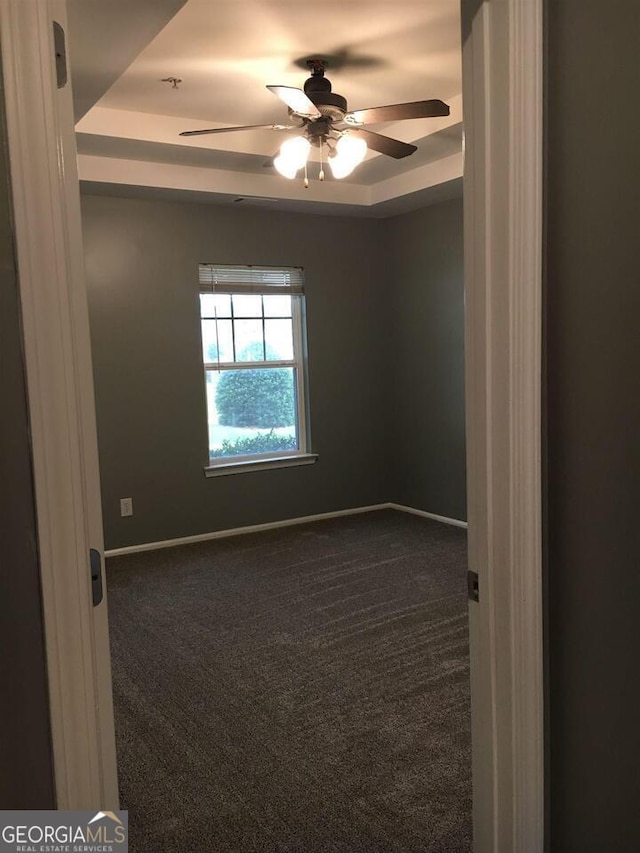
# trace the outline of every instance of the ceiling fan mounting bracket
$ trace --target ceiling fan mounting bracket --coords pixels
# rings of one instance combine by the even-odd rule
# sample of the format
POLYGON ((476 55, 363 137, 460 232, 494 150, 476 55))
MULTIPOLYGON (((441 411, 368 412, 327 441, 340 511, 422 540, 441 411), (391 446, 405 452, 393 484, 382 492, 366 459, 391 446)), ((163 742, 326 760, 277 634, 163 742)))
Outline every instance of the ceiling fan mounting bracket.
POLYGON ((307 66, 314 76, 323 76, 325 71, 329 64, 327 60, 317 57, 314 57, 307 59, 306 64, 307 66))

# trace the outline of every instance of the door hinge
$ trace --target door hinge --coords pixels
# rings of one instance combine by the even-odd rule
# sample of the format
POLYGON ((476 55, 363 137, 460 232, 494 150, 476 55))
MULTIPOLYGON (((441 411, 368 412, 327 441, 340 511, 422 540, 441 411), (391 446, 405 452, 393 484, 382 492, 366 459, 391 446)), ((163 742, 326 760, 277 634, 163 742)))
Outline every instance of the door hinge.
POLYGON ((92 592, 92 598, 93 606, 99 605, 102 600, 103 596, 102 574, 101 555, 99 551, 95 549, 90 549, 89 555, 90 559, 91 584, 92 592))
POLYGON ((66 55, 65 32, 61 25, 57 22, 53 20, 53 27, 54 47, 57 83, 57 89, 63 88, 67 82, 67 66, 66 55))
POLYGON ((469 570, 467 573, 467 577, 468 595, 469 599, 475 602, 479 602, 479 577, 477 572, 469 570))

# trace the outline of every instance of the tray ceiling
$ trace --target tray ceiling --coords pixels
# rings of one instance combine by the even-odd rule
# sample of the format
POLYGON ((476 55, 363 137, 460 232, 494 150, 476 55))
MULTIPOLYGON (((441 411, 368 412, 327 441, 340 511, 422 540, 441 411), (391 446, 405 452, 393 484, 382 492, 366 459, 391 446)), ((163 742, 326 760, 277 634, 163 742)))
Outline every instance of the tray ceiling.
MULTIPOLYGON (((353 0, 315 5, 287 0, 188 1, 166 22, 180 2, 165 2, 141 17, 141 4, 128 2, 127 8, 137 10, 119 20, 129 50, 145 36, 148 42, 77 123, 80 177, 94 189, 105 192, 162 190, 230 204, 239 196, 265 200, 278 207, 382 215, 400 211, 458 192, 462 170, 462 123, 459 0, 420 2, 353 0), (451 116, 374 125, 371 129, 418 145, 417 153, 398 161, 372 152, 347 180, 318 182, 313 162, 310 166, 311 187, 305 191, 301 180, 289 181, 263 165, 282 143, 282 135, 266 130, 185 138, 178 135, 181 130, 288 121, 286 107, 265 88, 268 83, 301 87, 308 74, 304 59, 315 55, 329 59, 327 74, 335 91, 345 96, 351 109, 440 97, 451 106, 451 116), (168 77, 180 78, 177 88, 161 80, 168 77), (146 31, 135 38, 133 29, 146 31)), ((114 22, 100 43, 94 28, 100 16, 85 13, 100 3, 90 0, 83 15, 70 16, 73 89, 84 98, 77 112, 87 109, 87 81, 96 78, 120 43, 114 22)))

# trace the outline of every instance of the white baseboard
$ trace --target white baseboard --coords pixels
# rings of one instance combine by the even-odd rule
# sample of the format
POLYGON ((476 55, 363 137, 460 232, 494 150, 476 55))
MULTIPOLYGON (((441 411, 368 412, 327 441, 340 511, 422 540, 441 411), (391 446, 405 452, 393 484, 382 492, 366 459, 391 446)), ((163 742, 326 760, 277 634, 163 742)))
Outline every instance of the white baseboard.
POLYGON ((467 529, 468 525, 466 521, 451 518, 431 513, 395 503, 387 503, 386 507, 423 517, 442 523, 460 528, 467 529))
POLYGON ((387 502, 379 504, 311 515, 266 523, 246 526, 167 540, 122 547, 105 551, 105 557, 121 556, 194 543, 269 530, 332 518, 365 513, 385 509, 392 509, 422 516, 443 523, 466 528, 467 523, 393 503, 387 502))
POLYGON ((179 538, 124 547, 105 551, 105 557, 125 555, 134 553, 154 550, 239 535, 296 525, 337 517, 352 515, 384 509, 392 507, 387 503, 373 505, 317 514, 260 524, 246 526, 179 538))

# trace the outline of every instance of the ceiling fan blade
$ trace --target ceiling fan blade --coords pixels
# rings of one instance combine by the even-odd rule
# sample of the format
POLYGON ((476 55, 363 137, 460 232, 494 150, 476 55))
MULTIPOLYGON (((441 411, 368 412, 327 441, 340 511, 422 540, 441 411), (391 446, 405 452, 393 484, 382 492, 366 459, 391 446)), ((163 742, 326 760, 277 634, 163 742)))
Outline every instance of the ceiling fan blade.
POLYGON ((259 129, 267 129, 281 131, 300 129, 294 125, 268 124, 266 125, 257 125, 234 127, 229 127, 210 129, 205 129, 181 132, 179 136, 192 136, 223 133, 259 129))
POLYGON ((344 118, 345 122, 355 125, 411 119, 446 116, 450 114, 450 107, 439 99, 429 100, 377 107, 354 111, 346 114, 344 118))
POLYGON ((361 137, 366 141, 368 148, 396 159, 400 159, 410 155, 417 150, 417 146, 394 139, 362 128, 351 127, 348 131, 361 137))
POLYGON ((274 94, 281 100, 296 114, 308 118, 318 118, 322 115, 317 108, 307 96, 303 90, 293 87, 269 85, 266 88, 274 94))

